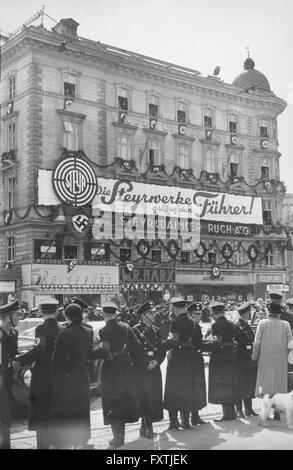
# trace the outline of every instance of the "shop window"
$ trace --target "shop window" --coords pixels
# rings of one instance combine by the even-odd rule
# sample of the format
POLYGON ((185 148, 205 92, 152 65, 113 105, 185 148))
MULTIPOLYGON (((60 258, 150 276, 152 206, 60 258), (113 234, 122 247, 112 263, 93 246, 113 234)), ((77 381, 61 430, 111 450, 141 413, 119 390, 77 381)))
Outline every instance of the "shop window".
POLYGON ((130 135, 125 133, 119 132, 117 136, 117 156, 125 160, 130 160, 131 156, 131 142, 130 135))
POLYGON ((78 255, 78 249, 76 245, 70 245, 64 244, 64 260, 68 260, 77 259, 78 255))
POLYGON ((118 96, 118 106, 120 110, 122 110, 127 111, 128 109, 128 98, 122 96, 118 96))
POLYGON ((178 166, 184 169, 186 169, 190 168, 189 159, 189 145, 184 143, 179 143, 178 146, 178 153, 177 162, 178 166))
POLYGON ((15 150, 16 146, 16 123, 13 122, 13 123, 8 124, 8 151, 13 150, 15 150))
POLYGON ((151 252, 151 260, 154 262, 161 262, 162 258, 162 251, 159 249, 152 249, 151 252))
POLYGON ((14 100, 14 99, 16 95, 16 77, 13 73, 8 79, 9 98, 10 100, 14 100))
POLYGON ((266 254, 264 260, 265 262, 265 266, 274 266, 274 252, 272 244, 271 246, 270 244, 269 249, 266 254))
POLYGON ((154 118, 158 118, 158 105, 156 104, 149 103, 149 115, 154 118))
POLYGON ((263 224, 266 225, 271 225, 272 223, 272 202, 267 200, 264 200, 263 203, 263 224))
POLYGON ((10 210, 14 208, 15 204, 15 189, 16 191, 15 177, 9 177, 7 181, 7 197, 8 205, 7 209, 10 210))
POLYGON ((190 263, 190 251, 181 251, 181 262, 184 263, 190 263))
POLYGON ((15 257, 15 237, 13 236, 9 236, 7 239, 7 261, 10 262, 14 261, 15 257))
POLYGON ((79 149, 79 124, 68 121, 63 121, 63 147, 69 150, 76 151, 79 149))

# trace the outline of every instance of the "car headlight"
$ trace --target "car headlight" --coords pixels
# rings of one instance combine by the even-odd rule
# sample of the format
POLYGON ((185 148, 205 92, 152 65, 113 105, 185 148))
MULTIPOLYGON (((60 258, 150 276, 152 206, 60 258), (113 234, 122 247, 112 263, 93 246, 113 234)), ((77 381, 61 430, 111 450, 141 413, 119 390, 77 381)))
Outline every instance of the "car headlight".
POLYGON ((22 375, 22 380, 24 384, 28 389, 30 386, 32 374, 30 369, 28 369, 24 371, 22 375))

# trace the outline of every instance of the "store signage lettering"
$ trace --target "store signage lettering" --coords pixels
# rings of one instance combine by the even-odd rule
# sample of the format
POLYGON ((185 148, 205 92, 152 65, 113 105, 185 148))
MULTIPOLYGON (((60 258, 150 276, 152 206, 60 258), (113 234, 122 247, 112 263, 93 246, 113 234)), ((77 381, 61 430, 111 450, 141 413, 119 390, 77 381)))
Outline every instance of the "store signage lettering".
POLYGON ((130 272, 125 266, 120 269, 121 276, 120 277, 120 282, 139 282, 162 283, 175 283, 175 269, 153 268, 146 267, 140 268, 135 268, 130 272))
POLYGON ((257 277, 257 281, 258 283, 269 284, 282 284, 283 280, 283 278, 282 274, 259 274, 257 277))
POLYGON ((251 235, 251 230, 249 226, 248 225, 234 224, 230 224, 210 223, 202 222, 202 231, 209 234, 214 235, 224 235, 239 236, 243 236, 243 237, 251 235))

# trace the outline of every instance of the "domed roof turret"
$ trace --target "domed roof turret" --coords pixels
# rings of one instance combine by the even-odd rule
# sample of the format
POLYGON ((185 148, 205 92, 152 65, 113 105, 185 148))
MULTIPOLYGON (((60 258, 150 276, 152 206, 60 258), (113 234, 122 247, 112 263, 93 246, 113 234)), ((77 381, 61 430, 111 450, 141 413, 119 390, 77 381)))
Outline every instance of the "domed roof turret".
POLYGON ((243 65, 244 71, 237 76, 231 85, 245 89, 252 87, 255 89, 263 90, 264 91, 271 92, 271 90, 269 82, 265 75, 254 68, 255 64, 253 60, 249 56, 245 61, 243 65))

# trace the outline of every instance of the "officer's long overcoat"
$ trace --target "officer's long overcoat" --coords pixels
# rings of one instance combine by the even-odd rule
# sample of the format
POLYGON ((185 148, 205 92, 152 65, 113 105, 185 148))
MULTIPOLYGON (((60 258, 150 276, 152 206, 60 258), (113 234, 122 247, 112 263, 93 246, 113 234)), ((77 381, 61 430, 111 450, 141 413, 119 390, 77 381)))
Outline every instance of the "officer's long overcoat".
POLYGON ((209 383, 208 402, 215 404, 234 404, 241 399, 241 393, 239 381, 238 364, 238 354, 236 348, 233 348, 233 340, 237 334, 237 325, 226 319, 224 315, 223 315, 212 324, 212 334, 218 338, 219 343, 217 348, 211 352, 209 367, 209 383))
POLYGON ((70 445, 75 446, 85 444, 91 435, 90 422, 90 384, 87 361, 93 346, 93 330, 89 328, 81 323, 72 323, 59 333, 56 343, 52 358, 53 382, 51 409, 52 444, 58 448, 70 445))
POLYGON ((138 420, 139 416, 139 408, 138 393, 136 387, 133 363, 141 352, 141 346, 135 337, 131 328, 128 324, 111 318, 99 332, 101 342, 108 343, 113 358, 109 360, 105 360, 103 364, 101 373, 102 393, 102 403, 104 423, 106 425, 113 423, 113 420, 119 420, 125 422, 134 422, 138 420))
POLYGON ((170 332, 178 334, 178 341, 167 340, 165 344, 167 351, 169 348, 166 376, 164 399, 164 408, 171 411, 181 410, 182 411, 190 411, 200 409, 206 405, 206 399, 203 357, 196 351, 200 350, 199 343, 201 343, 201 336, 195 327, 194 321, 187 316, 184 312, 172 321, 170 332))
POLYGON ((257 363, 251 359, 254 339, 254 333, 250 325, 246 322, 240 318, 237 322, 238 330, 238 334, 236 338, 238 345, 238 362, 239 384, 242 397, 251 398, 255 397, 255 391, 257 368, 257 363))
POLYGON ((153 326, 147 327, 142 321, 133 328, 133 330, 135 335, 142 346, 142 352, 138 356, 135 362, 135 371, 138 394, 139 394, 140 416, 149 416, 153 422, 163 420, 162 388, 162 378, 160 366, 164 359, 165 355, 165 351, 162 345, 161 333, 159 329, 153 326), (158 361, 158 366, 151 370, 147 369, 149 363, 154 360, 158 361))
POLYGON ((58 324, 55 318, 48 318, 40 325, 35 329, 35 337, 39 339, 40 343, 30 351, 19 358, 20 365, 25 365, 34 364, 32 368, 32 374, 29 395, 28 422, 28 430, 37 430, 43 426, 47 426, 49 421, 52 392, 52 374, 51 359, 54 348, 57 335, 63 329, 58 324))

